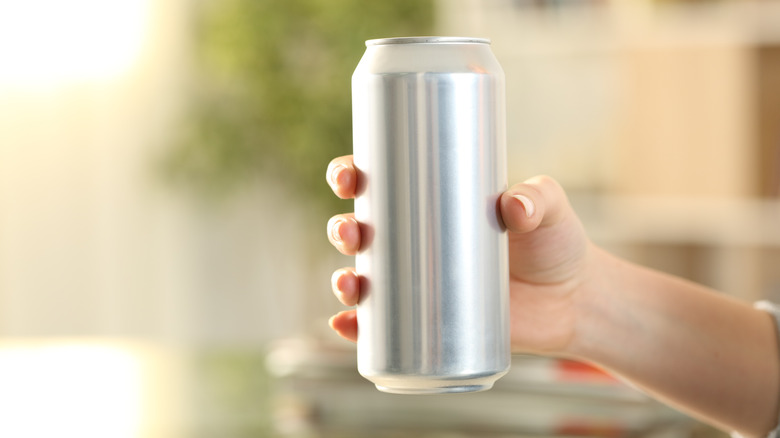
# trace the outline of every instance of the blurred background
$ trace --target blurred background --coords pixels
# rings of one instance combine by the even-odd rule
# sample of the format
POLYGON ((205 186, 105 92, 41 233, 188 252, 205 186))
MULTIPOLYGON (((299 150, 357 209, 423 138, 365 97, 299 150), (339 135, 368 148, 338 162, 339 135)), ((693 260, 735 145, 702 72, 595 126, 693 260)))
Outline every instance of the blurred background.
POLYGON ((659 404, 596 369, 571 361, 515 356, 512 372, 491 392, 461 396, 404 397, 381 394, 356 374, 353 346, 328 332, 327 317, 341 309, 330 293, 330 272, 353 262, 330 248, 324 233, 327 218, 352 206, 331 195, 323 177, 330 158, 351 152, 350 76, 369 38, 434 34, 488 37, 507 74, 510 184, 544 172, 563 183, 594 241, 625 257, 697 281, 746 300, 780 299, 780 179, 780 1, 398 0, 391 2, 347 0, 70 0, 0 0, 0 437, 223 437, 725 436, 659 404))

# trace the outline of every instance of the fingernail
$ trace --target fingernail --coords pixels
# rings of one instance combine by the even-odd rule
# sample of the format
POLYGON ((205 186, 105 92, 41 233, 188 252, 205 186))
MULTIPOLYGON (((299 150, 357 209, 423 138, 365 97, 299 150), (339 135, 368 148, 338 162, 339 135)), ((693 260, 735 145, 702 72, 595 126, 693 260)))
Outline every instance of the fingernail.
POLYGON ((334 321, 337 315, 334 315, 330 317, 328 321, 328 324, 330 328, 334 329, 334 321))
POLYGON ((338 177, 341 172, 345 169, 346 169, 346 166, 342 164, 337 164, 339 165, 334 166, 329 173, 329 181, 333 186, 337 186, 338 184, 338 177))
POLYGON ((532 200, 524 195, 513 195, 512 197, 518 200, 522 204, 526 214, 526 217, 530 218, 534 214, 535 210, 535 206, 532 200))
POLYGON ((331 280, 332 288, 334 292, 338 293, 342 293, 339 287, 338 286, 338 281, 345 272, 345 270, 343 269, 337 269, 333 274, 331 280))
POLYGON ((334 221, 330 229, 330 233, 331 237, 334 242, 341 243, 342 239, 339 232, 339 229, 342 224, 346 222, 344 219, 336 219, 338 220, 334 221))

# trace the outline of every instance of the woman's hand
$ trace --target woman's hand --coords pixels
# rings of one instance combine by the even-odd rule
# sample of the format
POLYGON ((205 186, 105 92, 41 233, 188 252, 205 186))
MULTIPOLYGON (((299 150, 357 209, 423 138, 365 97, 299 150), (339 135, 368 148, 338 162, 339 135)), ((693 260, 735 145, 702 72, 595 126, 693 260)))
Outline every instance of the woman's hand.
MULTIPOLYGON (((534 177, 511 188, 500 197, 500 213, 509 233, 510 307, 513 351, 558 353, 565 352, 575 339, 578 307, 583 284, 590 278, 591 260, 597 252, 589 242, 579 220, 572 210, 562 188, 551 177, 534 177)), ((361 242, 360 229, 352 213, 335 215, 328 223, 327 231, 330 242, 344 255, 355 255, 360 248, 361 242)), ((334 159, 327 168, 327 180, 336 195, 343 199, 354 198, 358 175, 350 155, 334 159)), ((333 290, 338 299, 347 306, 356 306, 360 296, 359 282, 354 267, 338 269, 332 276, 333 290)), ((353 341, 357 339, 357 322, 354 310, 346 310, 331 318, 331 327, 343 337, 353 341)))

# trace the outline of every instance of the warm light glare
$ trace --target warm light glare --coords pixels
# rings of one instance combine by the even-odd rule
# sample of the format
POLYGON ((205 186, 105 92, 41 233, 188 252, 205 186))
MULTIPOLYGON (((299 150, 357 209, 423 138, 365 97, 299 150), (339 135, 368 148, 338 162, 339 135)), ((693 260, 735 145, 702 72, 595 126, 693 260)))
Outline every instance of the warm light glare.
POLYGON ((137 438, 140 432, 142 393, 142 362, 129 350, 111 346, 72 343, 34 344, 0 345, 0 433, 0 437, 29 438, 137 438))
POLYGON ((147 26, 149 0, 114 0, 110 1, 94 0, 0 0, 0 85, 29 86, 56 85, 63 83, 111 78, 127 70, 138 57, 147 26))

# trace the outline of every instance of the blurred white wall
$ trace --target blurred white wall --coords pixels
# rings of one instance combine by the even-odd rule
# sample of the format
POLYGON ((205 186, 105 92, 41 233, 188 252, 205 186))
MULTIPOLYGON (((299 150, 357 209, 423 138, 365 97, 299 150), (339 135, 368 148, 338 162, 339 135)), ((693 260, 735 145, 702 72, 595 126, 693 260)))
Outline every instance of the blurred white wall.
POLYGON ((174 137, 186 102, 189 79, 193 2, 188 0, 103 2, 91 0, 67 2, 36 0, 27 3, 0 0, 0 57, 0 337, 41 336, 127 336, 189 342, 257 343, 305 329, 314 318, 325 328, 323 306, 327 310, 330 269, 336 266, 313 262, 334 255, 315 249, 325 247, 324 218, 315 217, 285 190, 284 181, 259 184, 220 202, 211 203, 164 185, 155 167, 174 137), (304 308, 305 294, 315 295, 314 305, 304 308), (322 285, 321 302, 311 285, 322 285))
POLYGON ((185 288, 164 282, 167 275, 182 268, 170 253, 171 246, 184 243, 176 207, 152 186, 149 163, 165 140, 165 128, 172 121, 180 101, 185 36, 183 2, 165 2, 165 8, 151 2, 124 2, 125 9, 133 11, 135 20, 111 14, 111 8, 93 8, 95 2, 79 2, 58 8, 69 14, 62 18, 47 13, 54 2, 38 2, 32 7, 17 7, 18 2, 2 3, 4 20, 22 23, 5 31, 16 50, 1 60, 3 70, 16 72, 0 76, 0 333, 4 336, 45 335, 90 335, 132 332, 143 334, 180 329, 184 322, 161 318, 161 314, 182 305, 185 288), (112 53, 113 66, 93 62, 113 50, 114 42, 130 39, 135 43, 118 47, 124 53, 112 53), (76 41, 58 40, 75 28, 86 36, 76 41), (33 27, 41 16, 48 28, 33 27), (90 40, 97 41, 85 47, 72 44, 90 40), (32 45, 26 42, 31 35, 37 39, 32 45))

